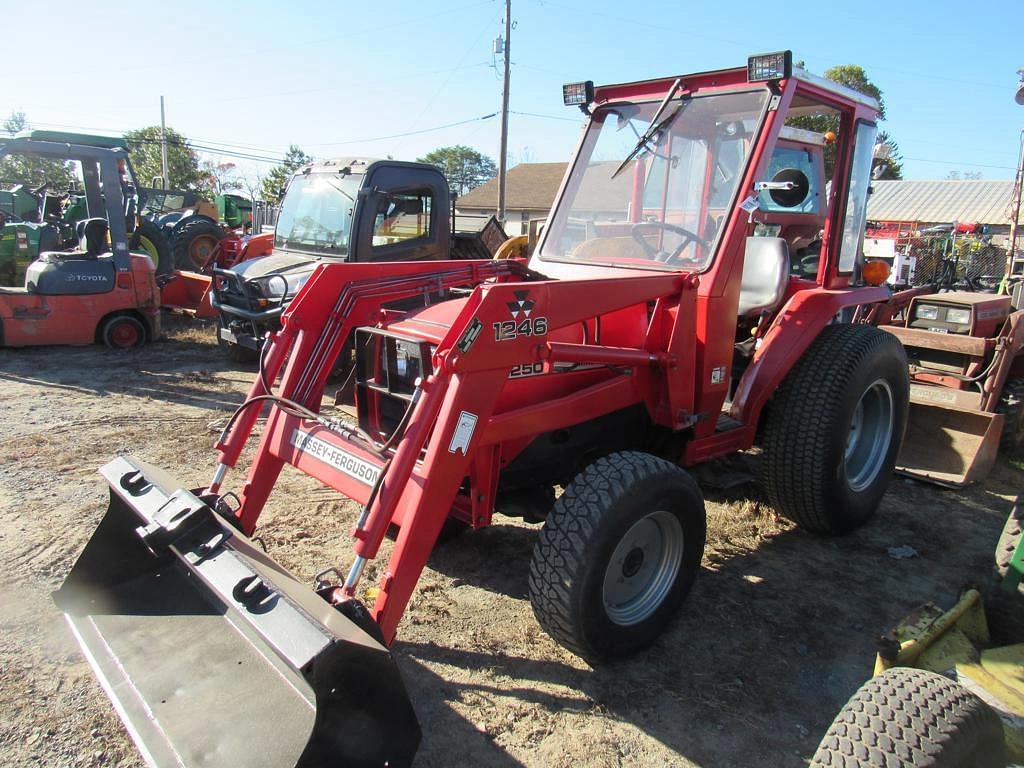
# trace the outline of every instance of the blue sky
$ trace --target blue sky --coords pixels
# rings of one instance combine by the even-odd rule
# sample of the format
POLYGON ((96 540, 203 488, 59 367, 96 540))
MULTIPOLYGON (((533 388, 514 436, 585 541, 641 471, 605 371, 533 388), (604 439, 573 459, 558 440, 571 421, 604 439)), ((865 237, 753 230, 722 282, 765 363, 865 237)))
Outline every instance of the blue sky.
MULTIPOLYGON (((37 127, 73 127, 116 132, 159 122, 159 95, 167 97, 168 125, 209 146, 216 141, 262 157, 278 156, 292 142, 318 157, 358 154, 412 159, 436 147, 462 142, 497 158, 498 118, 478 119, 499 109, 501 81, 492 65, 491 41, 502 32, 503 0, 351 2, 153 3, 48 2, 44 21, 37 4, 0 0, 0 17, 9 31, 3 47, 9 69, 0 86, 0 116, 21 109, 37 127), (383 138, 450 124, 461 124, 398 138, 383 138), (112 20, 123 18, 122 32, 112 20)), ((939 0, 895 0, 872 7, 859 3, 648 0, 642 3, 571 0, 513 0, 511 121, 509 146, 511 162, 567 160, 578 136, 579 113, 561 105, 560 84, 571 80, 616 82, 743 65, 748 54, 789 48, 817 74, 836 64, 860 63, 884 93, 889 119, 882 125, 901 146, 907 178, 944 178, 950 170, 980 172, 985 179, 1012 178, 1024 108, 1013 103, 1018 68, 1024 67, 1020 30, 1024 8, 1019 0, 976 0, 970 4, 939 0)), ((268 165, 237 160, 243 171, 267 170, 268 165)))

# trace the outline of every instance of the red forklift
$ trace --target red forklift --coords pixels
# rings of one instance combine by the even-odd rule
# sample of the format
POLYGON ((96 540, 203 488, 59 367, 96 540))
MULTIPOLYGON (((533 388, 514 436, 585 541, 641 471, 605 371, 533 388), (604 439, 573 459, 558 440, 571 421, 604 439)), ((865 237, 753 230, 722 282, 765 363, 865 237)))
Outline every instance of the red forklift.
MULTIPOLYGON (((585 129, 531 260, 319 263, 281 315, 281 327, 264 343, 253 387, 216 442, 217 465, 207 483, 183 483, 137 458, 120 456, 100 470, 112 494, 108 512, 55 597, 129 731, 153 765, 409 765, 422 734, 389 650, 424 566, 444 528, 483 529, 498 512, 542 523, 529 567, 529 596, 540 625, 555 641, 594 664, 648 647, 673 619, 700 573, 706 523, 703 495, 685 467, 760 445, 766 494, 776 510, 817 535, 841 535, 869 522, 886 490, 906 425, 909 386, 906 357, 897 337, 854 319, 858 308, 889 300, 886 274, 864 269, 862 245, 879 107, 872 98, 794 68, 790 52, 750 57, 746 67, 598 87, 586 81, 565 86, 563 101, 584 111, 585 129), (314 477, 360 505, 351 523, 353 554, 345 563, 325 562, 311 589, 251 542, 279 475, 288 465, 314 477), (826 137, 794 133, 786 121, 806 114, 837 117, 836 163, 829 179, 820 160, 826 137), (347 343, 355 349, 350 416, 323 397, 335 362, 347 343), (362 583, 368 561, 388 555, 375 587, 362 583), (245 450, 263 412, 256 453, 245 450), (228 473, 251 455, 235 482, 228 473)), ((366 205, 381 203, 385 192, 368 188, 366 205)))
POLYGON ((160 332, 160 293, 156 279, 156 270, 149 254, 131 252, 128 242, 134 228, 137 197, 132 184, 127 150, 120 147, 58 141, 49 132, 37 135, 31 132, 0 141, 0 156, 16 155, 78 162, 82 172, 87 218, 76 223, 77 248, 42 252, 27 268, 23 287, 0 287, 0 346, 79 345, 102 343, 116 349, 131 349, 157 337, 160 332))

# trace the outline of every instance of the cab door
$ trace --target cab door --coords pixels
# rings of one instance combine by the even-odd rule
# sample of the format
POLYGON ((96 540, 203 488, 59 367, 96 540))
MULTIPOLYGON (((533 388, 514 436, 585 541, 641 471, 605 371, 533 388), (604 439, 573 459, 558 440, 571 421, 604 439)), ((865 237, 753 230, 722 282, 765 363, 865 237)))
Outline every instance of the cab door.
POLYGON ((437 169, 396 164, 372 166, 360 195, 358 219, 354 224, 353 260, 359 262, 386 262, 448 259, 449 239, 447 181, 437 169))

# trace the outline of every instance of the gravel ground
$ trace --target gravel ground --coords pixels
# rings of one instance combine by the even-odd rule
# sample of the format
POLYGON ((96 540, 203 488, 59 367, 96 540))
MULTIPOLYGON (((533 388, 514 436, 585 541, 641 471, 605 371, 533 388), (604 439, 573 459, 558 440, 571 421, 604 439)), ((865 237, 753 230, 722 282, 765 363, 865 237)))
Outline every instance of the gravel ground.
MULTIPOLYGON (((527 597, 527 567, 537 527, 500 516, 490 529, 468 534, 436 550, 412 600, 393 649, 425 733, 417 765, 632 766, 796 766, 805 764, 835 713, 871 672, 874 636, 926 599, 949 604, 963 586, 987 575, 995 541, 1022 477, 1018 471, 1002 460, 983 486, 951 492, 896 478, 877 518, 862 530, 842 539, 815 538, 774 517, 751 484, 726 493, 708 487, 709 538, 703 572, 679 617, 652 648, 627 661, 595 669, 559 647, 538 628, 527 597), (917 555, 895 560, 887 550, 908 545, 917 555)), ((94 471, 113 454, 128 452, 169 470, 187 485, 203 485, 212 473, 214 434, 249 386, 253 373, 223 361, 210 331, 172 320, 167 338, 135 352, 117 353, 103 348, 0 350, 0 557, 5 598, 0 609, 0 752, 5 766, 139 766, 140 760, 50 598, 106 509, 107 487, 94 471)), ((270 555, 303 578, 348 558, 354 506, 294 470, 285 472, 260 522, 270 555)))

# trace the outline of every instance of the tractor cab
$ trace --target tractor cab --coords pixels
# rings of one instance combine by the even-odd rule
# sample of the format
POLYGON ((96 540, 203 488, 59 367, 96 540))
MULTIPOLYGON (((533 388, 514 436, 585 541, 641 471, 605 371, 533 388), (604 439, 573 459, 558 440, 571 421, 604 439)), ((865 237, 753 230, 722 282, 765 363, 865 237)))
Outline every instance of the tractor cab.
MULTIPOLYGON (((107 144, 112 141, 98 137, 88 143, 71 143, 84 137, 34 132, 0 142, 0 156, 13 154, 64 161, 74 161, 81 169, 85 190, 70 203, 81 208, 74 222, 67 220, 67 206, 48 204, 52 198, 41 189, 37 222, 8 222, 4 227, 14 229, 14 248, 36 256, 24 266, 22 283, 0 287, 0 346, 103 343, 118 348, 135 346, 159 335, 159 295, 153 263, 148 255, 130 252, 129 225, 136 202, 127 167, 127 151, 107 144), (35 226, 36 239, 30 242, 23 228, 35 226), (63 234, 64 227, 74 235, 63 234)), ((10 273, 17 262, 17 252, 0 251, 10 273)))

